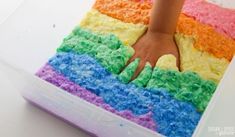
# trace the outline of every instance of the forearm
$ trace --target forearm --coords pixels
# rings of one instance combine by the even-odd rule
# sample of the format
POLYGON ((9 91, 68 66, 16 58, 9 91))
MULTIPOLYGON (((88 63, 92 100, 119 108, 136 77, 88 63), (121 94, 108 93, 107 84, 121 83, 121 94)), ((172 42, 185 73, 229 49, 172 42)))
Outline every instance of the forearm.
POLYGON ((184 2, 184 0, 155 0, 153 8, 151 13, 151 17, 149 27, 149 31, 155 33, 161 33, 173 35, 175 31, 179 16, 184 2))

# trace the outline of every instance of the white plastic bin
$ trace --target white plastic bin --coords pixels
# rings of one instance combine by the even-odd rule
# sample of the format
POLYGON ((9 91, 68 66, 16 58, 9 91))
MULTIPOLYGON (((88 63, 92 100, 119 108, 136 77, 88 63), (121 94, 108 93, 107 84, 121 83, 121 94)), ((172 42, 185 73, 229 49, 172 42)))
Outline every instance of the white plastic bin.
MULTIPOLYGON (((32 103, 76 126, 80 127, 85 130, 99 137, 160 137, 161 135, 127 120, 113 114, 70 94, 35 76, 34 74, 39 68, 45 64, 50 57, 54 55, 56 49, 60 44, 62 40, 79 22, 93 4, 94 0, 39 0, 25 0, 22 4, 12 16, 0 26, 0 58, 4 59, 0 61, 0 71, 4 71, 12 81, 12 82, 22 94, 24 98, 28 100, 32 103)), ((194 134, 195 137, 215 137, 216 133, 207 129, 210 127, 217 127, 215 126, 225 127, 230 126, 235 128, 235 113, 234 109, 235 101, 233 98, 235 97, 235 58, 233 60, 217 89, 211 101, 203 115, 201 120, 194 134)))

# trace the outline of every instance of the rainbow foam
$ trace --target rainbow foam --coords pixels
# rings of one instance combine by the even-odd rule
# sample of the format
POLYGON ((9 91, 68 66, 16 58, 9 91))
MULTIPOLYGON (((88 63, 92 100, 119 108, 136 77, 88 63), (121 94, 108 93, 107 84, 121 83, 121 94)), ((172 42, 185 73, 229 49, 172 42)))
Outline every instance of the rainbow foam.
POLYGON ((92 10, 90 10, 78 26, 64 39, 61 45, 57 50, 57 54, 49 60, 43 68, 38 71, 37 76, 70 93, 111 112, 145 127, 170 137, 181 136, 190 137, 194 131, 216 88, 232 58, 235 52, 235 46, 234 35, 231 30, 234 26, 229 26, 224 23, 225 19, 228 23, 235 24, 234 15, 234 10, 230 10, 219 7, 201 0, 192 1, 187 0, 179 20, 175 36, 175 40, 179 48, 181 61, 180 68, 176 68, 176 60, 174 56, 170 55, 163 55, 152 69, 148 62, 144 69, 136 79, 132 80, 131 79, 139 63, 138 59, 129 64, 124 70, 123 68, 127 62, 135 52, 131 46, 143 35, 147 28, 149 20, 149 13, 152 6, 152 0, 96 0, 92 10), (208 7, 212 7, 214 13, 209 12, 208 7), (219 16, 213 17, 217 12, 219 16))

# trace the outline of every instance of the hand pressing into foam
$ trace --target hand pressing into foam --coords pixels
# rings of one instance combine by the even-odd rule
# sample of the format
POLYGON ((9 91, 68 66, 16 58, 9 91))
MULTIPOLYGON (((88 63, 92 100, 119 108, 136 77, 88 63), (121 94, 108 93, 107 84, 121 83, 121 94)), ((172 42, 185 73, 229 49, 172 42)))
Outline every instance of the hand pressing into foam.
POLYGON ((179 54, 178 49, 175 43, 173 35, 161 33, 155 33, 148 31, 146 34, 141 37, 133 47, 135 51, 135 53, 129 61, 128 64, 135 60, 137 58, 141 59, 140 60, 139 65, 132 79, 136 78, 143 69, 145 66, 147 62, 149 62, 153 68, 155 65, 158 59, 162 56, 167 54, 171 54, 175 56, 177 61, 177 65, 179 68, 179 54))
POLYGON ((135 49, 135 53, 133 57, 129 60, 129 63, 137 58, 140 58, 140 62, 135 73, 133 78, 132 76, 132 79, 136 78, 138 75, 143 69, 146 63, 149 62, 154 68, 158 59, 162 56, 167 54, 171 54, 175 56, 177 61, 177 65, 179 68, 179 52, 174 40, 174 35, 179 16, 184 2, 184 0, 155 0, 150 19, 149 28, 147 32, 141 37, 133 47, 135 49))

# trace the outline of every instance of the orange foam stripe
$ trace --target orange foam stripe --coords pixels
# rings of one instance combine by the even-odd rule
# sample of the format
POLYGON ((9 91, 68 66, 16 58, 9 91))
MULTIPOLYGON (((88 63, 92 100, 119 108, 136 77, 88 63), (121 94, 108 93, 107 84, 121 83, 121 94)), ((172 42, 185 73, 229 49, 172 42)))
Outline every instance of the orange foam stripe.
POLYGON ((182 14, 181 13, 177 27, 177 32, 182 33, 188 35, 192 35, 196 36, 196 41, 194 45, 194 47, 200 50, 206 51, 214 55, 215 57, 220 58, 225 58, 231 61, 235 52, 235 41, 232 39, 217 32, 211 27, 207 25, 197 22, 199 21, 193 20, 193 19, 182 14))
POLYGON ((147 0, 141 1, 143 2, 138 2, 138 0, 96 0, 96 2, 94 6, 92 7, 98 10, 102 13, 112 17, 123 21, 129 23, 133 23, 138 24, 136 23, 148 24, 149 22, 149 12, 152 7, 152 3, 147 0))
MULTIPOLYGON (((177 29, 177 33, 178 32, 188 35, 193 35, 197 37, 197 38, 196 42, 194 46, 198 49, 213 54, 215 57, 220 58, 225 58, 230 61, 232 58, 235 52, 235 41, 227 36, 220 34, 213 28, 208 25, 205 25, 193 19, 182 14, 180 17, 177 29)), ((135 23, 135 24, 139 23, 147 25, 149 23, 150 13, 149 15, 150 10, 152 7, 152 3, 148 0, 143 0, 139 2, 141 0, 114 0, 116 1, 110 0, 96 0, 96 2, 94 6, 94 8, 98 10, 102 13, 125 22, 131 23, 135 23)))

